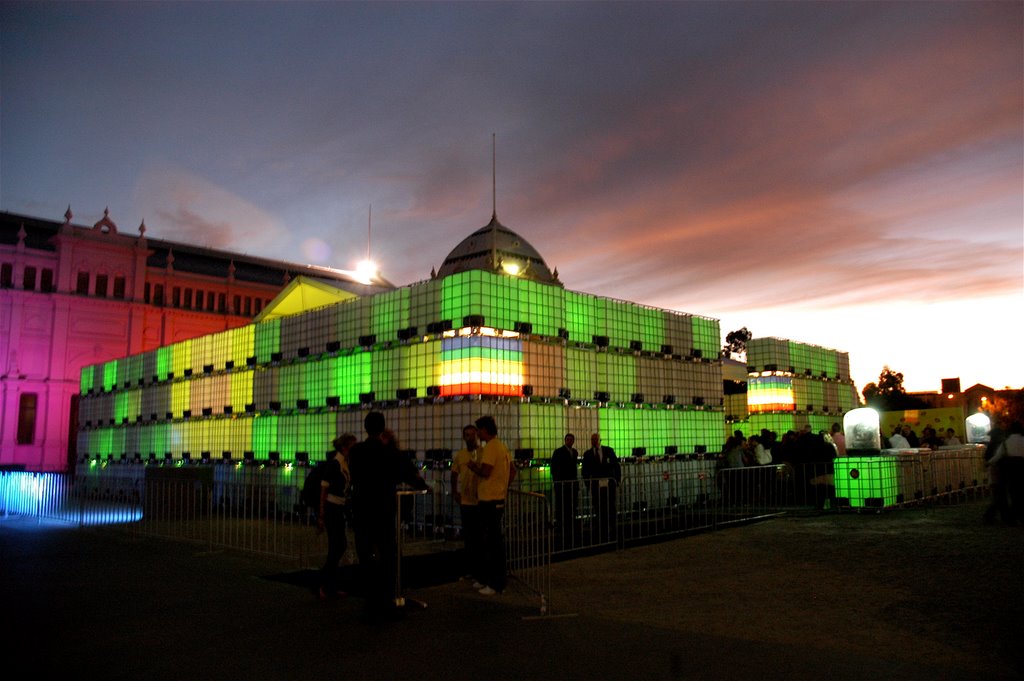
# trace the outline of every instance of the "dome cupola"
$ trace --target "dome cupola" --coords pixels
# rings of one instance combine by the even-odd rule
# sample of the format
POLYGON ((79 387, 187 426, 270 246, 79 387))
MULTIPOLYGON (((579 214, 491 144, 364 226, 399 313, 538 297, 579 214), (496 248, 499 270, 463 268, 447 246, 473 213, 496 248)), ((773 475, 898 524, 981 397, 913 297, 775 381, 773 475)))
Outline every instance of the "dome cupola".
POLYGON ((557 276, 552 273, 537 250, 521 236, 501 224, 494 213, 490 222, 477 230, 460 242, 448 255, 435 276, 441 278, 464 271, 483 270, 560 286, 557 276))

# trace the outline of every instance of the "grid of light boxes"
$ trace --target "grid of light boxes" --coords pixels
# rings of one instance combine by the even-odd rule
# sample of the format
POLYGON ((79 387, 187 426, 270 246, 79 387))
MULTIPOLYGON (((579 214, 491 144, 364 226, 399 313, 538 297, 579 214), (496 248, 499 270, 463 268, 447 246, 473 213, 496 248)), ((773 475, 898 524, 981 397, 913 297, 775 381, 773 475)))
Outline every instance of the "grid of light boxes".
POLYGON ((771 337, 750 339, 747 344, 748 379, 747 386, 747 419, 733 425, 748 434, 757 434, 763 429, 774 431, 780 436, 788 430, 798 431, 809 424, 814 431, 829 430, 834 422, 842 423, 842 414, 858 406, 859 402, 855 386, 850 378, 849 357, 847 353, 812 345, 771 337))
POLYGON ((347 431, 360 435, 366 409, 382 409, 402 448, 429 458, 443 458, 460 446, 461 426, 486 413, 496 416, 501 438, 523 458, 547 458, 569 431, 585 442, 590 432, 601 432, 604 442, 626 456, 716 451, 725 429, 718 320, 565 290, 560 287, 477 269, 181 342, 137 355, 84 368, 81 377, 78 452, 93 459, 214 459, 294 461, 324 457, 335 434, 347 431))

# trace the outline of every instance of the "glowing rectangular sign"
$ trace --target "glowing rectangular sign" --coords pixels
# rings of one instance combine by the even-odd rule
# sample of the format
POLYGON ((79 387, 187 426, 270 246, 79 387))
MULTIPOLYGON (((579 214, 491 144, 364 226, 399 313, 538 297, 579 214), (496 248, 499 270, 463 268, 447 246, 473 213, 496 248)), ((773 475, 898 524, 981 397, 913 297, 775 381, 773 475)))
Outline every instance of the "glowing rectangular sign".
POLYGON ((748 391, 747 395, 748 409, 750 413, 795 411, 795 401, 792 378, 783 376, 768 376, 766 377, 751 377, 748 381, 748 391))
POLYGON ((442 339, 441 362, 439 368, 439 388, 442 396, 477 394, 515 396, 522 395, 523 375, 523 357, 521 340, 486 336, 462 336, 442 339))

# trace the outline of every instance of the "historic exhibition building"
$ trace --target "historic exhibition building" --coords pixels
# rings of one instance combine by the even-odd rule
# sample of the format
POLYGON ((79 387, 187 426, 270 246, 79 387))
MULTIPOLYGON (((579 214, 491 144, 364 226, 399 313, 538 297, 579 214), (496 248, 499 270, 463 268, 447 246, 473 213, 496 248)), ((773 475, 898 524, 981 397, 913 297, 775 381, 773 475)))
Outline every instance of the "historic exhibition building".
MULTIPOLYGON (((679 455, 719 451, 727 432, 828 427, 858 403, 846 353, 780 339, 754 339, 748 344, 747 388, 740 405, 724 396, 720 327, 716 319, 568 290, 526 239, 502 225, 494 215, 489 223, 466 237, 424 281, 397 288, 382 284, 362 287, 342 278, 328 279, 290 264, 244 261, 238 256, 175 245, 171 244, 118 235, 113 228, 79 229, 66 224, 35 240, 39 254, 53 260, 55 293, 41 297, 37 337, 51 347, 35 375, 60 377, 50 402, 56 426, 37 429, 39 440, 72 438, 78 461, 215 461, 285 463, 323 458, 336 434, 347 431, 361 435, 363 416, 368 409, 383 410, 402 447, 422 460, 445 459, 459 446, 461 427, 486 413, 496 417, 500 436, 520 459, 546 458, 567 433, 601 432, 603 441, 625 456, 679 455), (95 291, 100 277, 109 291, 103 296, 95 291), (178 266, 187 254, 191 270, 178 266)), ((38 385, 5 383, 6 414, 18 414, 19 394, 46 392, 38 385)), ((44 454, 45 442, 38 442, 30 463, 65 459, 64 452, 44 454)), ((4 443, 21 440, 21 428, 5 424, 4 443)), ((5 305, 5 323, 12 328, 11 306, 5 305)), ((20 315, 30 306, 30 296, 17 306, 20 315)), ((24 237, 10 252, 26 248, 24 237)))
MULTIPOLYGON (((178 345, 187 339, 239 328, 252 330, 252 320, 291 282, 301 275, 323 286, 328 281, 334 294, 367 296, 391 287, 385 283, 365 286, 338 272, 148 238, 144 222, 134 234, 122 233, 107 212, 94 225, 74 225, 70 207, 61 222, 0 212, 0 467, 43 471, 66 470, 78 457, 77 440, 97 422, 80 431, 78 398, 83 368, 178 345)), ((136 381, 128 388, 120 374, 115 393, 138 395, 151 388, 136 381)), ((98 385, 106 397, 115 395, 114 384, 98 385)), ((162 383, 180 392, 181 385, 164 377, 162 383)), ((147 418, 146 426, 158 425, 147 418)))

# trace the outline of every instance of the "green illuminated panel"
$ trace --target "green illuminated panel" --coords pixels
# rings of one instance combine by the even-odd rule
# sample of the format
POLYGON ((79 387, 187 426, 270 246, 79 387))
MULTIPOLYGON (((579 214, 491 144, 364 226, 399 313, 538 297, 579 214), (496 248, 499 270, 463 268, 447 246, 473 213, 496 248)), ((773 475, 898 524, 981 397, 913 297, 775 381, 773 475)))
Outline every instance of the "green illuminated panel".
POLYGON ((164 346, 156 350, 156 376, 161 380, 165 380, 168 374, 171 370, 173 354, 173 346, 164 346))
POLYGON ((303 397, 302 383, 304 364, 293 364, 281 367, 277 372, 280 380, 276 401, 280 401, 285 408, 291 408, 295 406, 297 400, 303 397))
POLYGON ((302 369, 302 390, 301 399, 305 399, 311 407, 325 405, 328 394, 328 363, 321 361, 313 361, 300 365, 302 369))
POLYGON ((483 308, 481 271, 471 271, 457 274, 446 278, 442 281, 441 302, 442 318, 450 320, 456 328, 460 327, 464 316, 479 313, 474 311, 483 308))
POLYGON ((279 417, 272 415, 264 415, 253 419, 252 436, 252 450, 258 458, 266 459, 270 451, 280 451, 278 440, 278 423, 279 417))
POLYGON ((140 439, 140 451, 145 457, 151 452, 161 457, 167 450, 167 437, 169 424, 163 423, 156 423, 148 426, 143 429, 142 437, 140 439))
POLYGON ((112 391, 117 382, 118 360, 113 360, 103 364, 103 391, 112 391))
POLYGON ((358 404, 360 393, 367 393, 371 391, 371 376, 372 354, 365 352, 357 352, 350 355, 344 355, 326 359, 328 366, 327 376, 328 382, 328 395, 337 396, 341 404, 358 404))
POLYGON ((889 506, 897 503, 899 492, 899 463, 896 457, 880 456, 870 457, 839 457, 834 462, 835 497, 848 499, 851 507, 880 506, 889 506))
POLYGON ((84 395, 90 390, 95 388, 95 378, 96 366, 89 366, 83 367, 80 377, 80 393, 84 395))
POLYGON ((635 447, 644 447, 648 455, 663 454, 666 446, 676 446, 679 452, 694 452, 698 446, 703 446, 710 452, 720 449, 720 441, 724 426, 724 415, 720 412, 704 411, 652 409, 627 409, 600 409, 602 440, 625 456, 630 455, 635 447))
POLYGON ((713 358, 718 357, 720 347, 720 333, 718 321, 696 316, 692 316, 693 332, 693 348, 702 352, 703 358, 713 358))
POLYGON ((416 388, 418 396, 424 396, 429 386, 438 385, 438 379, 434 370, 439 368, 439 359, 438 350, 441 344, 437 342, 421 343, 399 348, 401 357, 400 362, 400 384, 405 388, 416 388))
POLYGON ((397 391, 400 387, 399 382, 399 373, 397 359, 393 352, 375 352, 370 355, 371 369, 372 391, 382 399, 394 399, 397 391))
POLYGON ((636 313, 638 324, 639 338, 645 350, 659 351, 661 346, 666 343, 665 334, 665 313, 660 310, 638 307, 636 313))
POLYGON ((752 414, 750 416, 749 421, 752 432, 760 432, 761 428, 776 432, 780 439, 783 434, 790 430, 797 431, 799 430, 797 419, 793 414, 752 414))
POLYGON ((604 335, 603 309, 599 311, 595 297, 566 290, 565 295, 565 327, 568 331, 570 340, 590 343, 594 335, 604 335))
POLYGON ((100 455, 105 457, 113 453, 113 441, 114 429, 110 428, 104 428, 97 432, 97 439, 94 441, 91 453, 100 455))
POLYGON ((140 411, 141 391, 137 390, 131 390, 117 392, 115 396, 114 418, 116 423, 121 423, 126 419, 133 422, 140 411))
POLYGON ((275 353, 280 352, 280 319, 274 319, 255 324, 254 335, 254 347, 255 355, 259 363, 266 363, 271 361, 271 356, 275 353))
MULTIPOLYGON (((336 434, 334 430, 334 414, 308 414, 283 416, 277 420, 277 449, 271 448, 267 451, 279 451, 282 461, 293 461, 296 452, 305 452, 311 454, 315 458, 322 458, 324 453, 331 449, 331 443, 336 434)), ((257 446, 257 455, 261 451, 257 446)), ((264 416, 256 421, 263 421, 264 416)))

